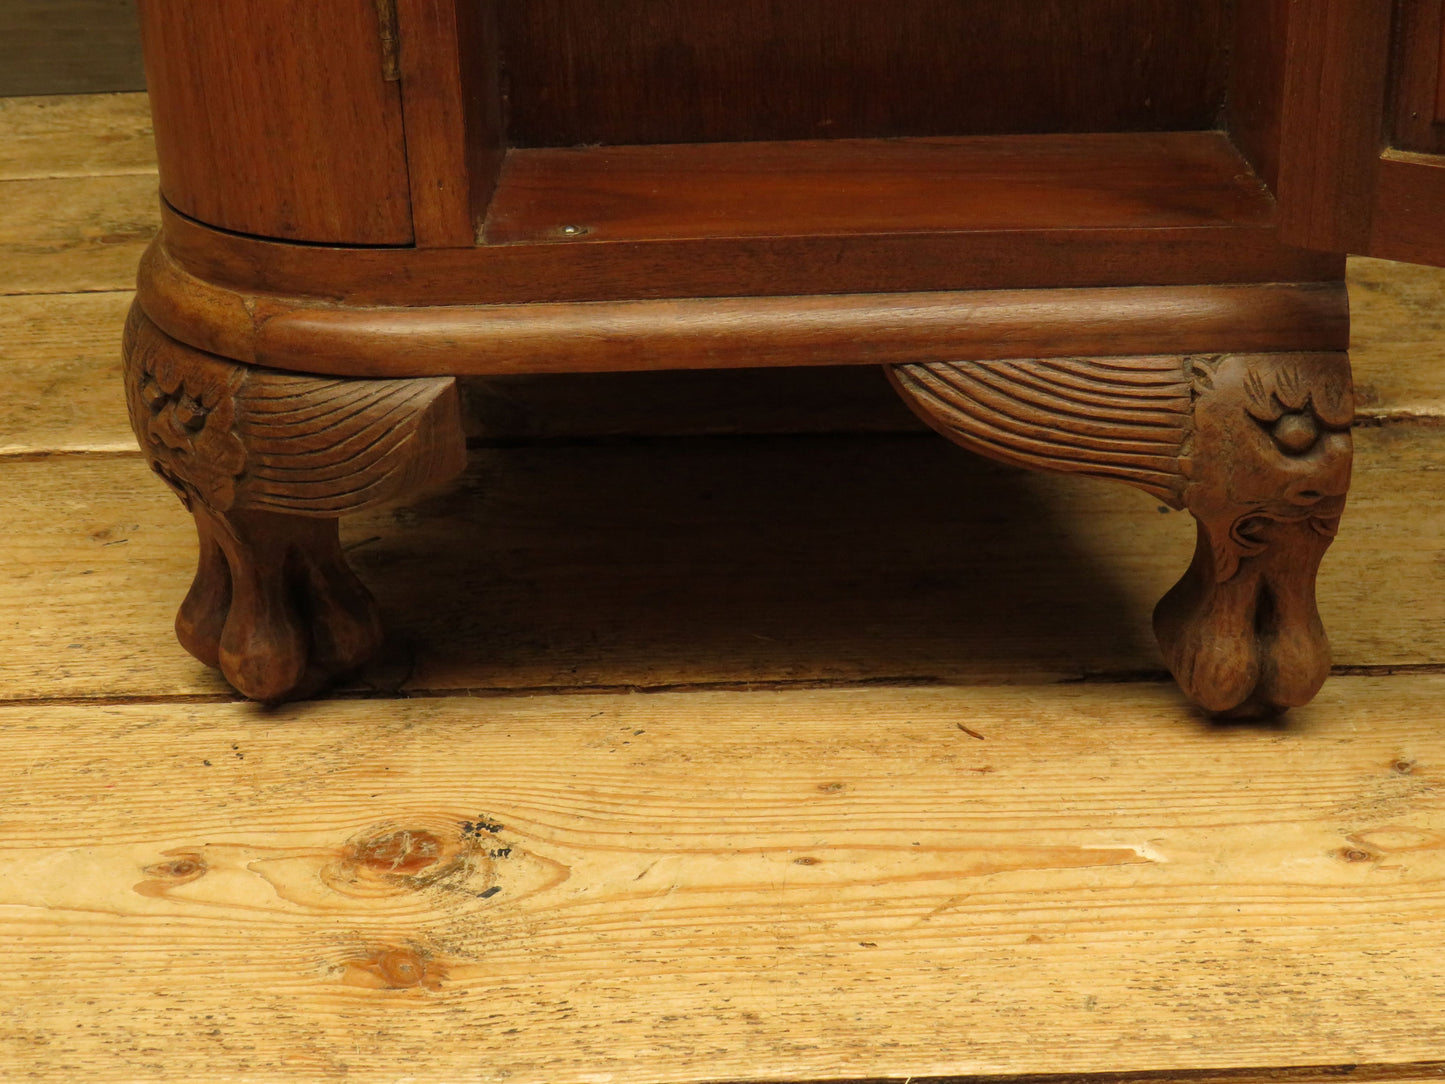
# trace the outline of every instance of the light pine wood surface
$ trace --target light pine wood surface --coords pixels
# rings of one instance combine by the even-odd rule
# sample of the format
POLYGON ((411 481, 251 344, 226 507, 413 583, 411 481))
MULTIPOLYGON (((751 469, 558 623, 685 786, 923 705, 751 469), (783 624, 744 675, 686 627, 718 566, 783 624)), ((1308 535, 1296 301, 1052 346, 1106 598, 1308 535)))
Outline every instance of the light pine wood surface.
POLYGON ((1445 1081, 1445 713, 1444 429, 1445 274, 1372 260, 1351 265, 1361 420, 1352 501, 1319 583, 1338 668, 1318 700, 1277 726, 1208 727, 1163 678, 1147 614, 1192 550, 1191 525, 1133 490, 1000 468, 920 433, 880 381, 834 372, 494 381, 471 384, 472 465, 457 486, 346 524, 344 540, 396 633, 363 681, 325 701, 269 711, 241 702, 174 644, 169 627, 195 555, 189 520, 132 449, 118 386, 117 341, 135 261, 156 216, 142 95, 0 102, 0 500, 0 759, 0 1078, 53 1080, 834 1081, 1126 1074, 1140 1080, 1445 1081))

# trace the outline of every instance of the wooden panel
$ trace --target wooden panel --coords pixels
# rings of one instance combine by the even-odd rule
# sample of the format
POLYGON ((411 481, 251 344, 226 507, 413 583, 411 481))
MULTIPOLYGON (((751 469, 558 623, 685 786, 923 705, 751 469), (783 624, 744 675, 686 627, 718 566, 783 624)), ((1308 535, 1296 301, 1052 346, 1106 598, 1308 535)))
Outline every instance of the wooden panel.
POLYGON ((133 289, 141 256, 157 232, 160 218, 154 174, 141 173, 112 176, 76 176, 61 179, 0 180, 0 295, 85 290, 133 289))
POLYGON ((1367 252, 1377 157, 1384 144, 1384 106, 1389 56, 1392 6, 1382 0, 1293 0, 1291 11, 1281 133, 1282 143, 1278 189, 1281 238, 1291 243, 1322 250, 1367 252))
POLYGON ((1371 232, 1365 253, 1384 258, 1445 266, 1445 157, 1393 151, 1386 153, 1378 163, 1371 232))
POLYGON ((1258 174, 1272 190, 1278 187, 1279 177, 1286 63, 1289 43, 1290 0, 1251 0, 1235 7, 1225 126, 1231 137, 1258 174))
POLYGON ((179 7, 164 0, 143 0, 140 6, 163 192, 177 209, 220 228, 294 240, 403 245, 413 239, 401 111, 398 86, 383 79, 377 7, 371 0, 336 0, 325 5, 279 3, 274 0, 209 0, 179 7))
POLYGON ((0 96, 51 95, 143 90, 145 83, 134 0, 6 0, 0 7, 0 96))
POLYGON ((1445 1038, 1445 813, 1437 783, 1445 748, 1436 713, 1445 679, 1337 679, 1292 727, 1203 727, 1171 689, 1152 685, 998 689, 909 689, 341 702, 259 713, 248 705, 9 706, 0 711, 0 799, 8 812, 0 853, 0 933, 18 961, 0 975, 0 1071, 29 1079, 621 1081, 625 1082, 893 1080, 960 1074, 1061 1074, 1140 1073, 1135 1080, 1294 1081, 1435 1079, 1445 1038))
MULTIPOLYGON (((1009 471, 926 434, 893 437, 747 438, 473 450, 471 472, 456 486, 395 509, 353 517, 342 525, 349 558, 379 599, 395 640, 363 677, 362 688, 455 689, 616 688, 735 682, 1077 680, 1090 676, 1164 675, 1150 627, 1151 609, 1191 560, 1196 532, 1189 518, 1121 485, 1009 471)), ((0 563, 22 572, 0 580, 0 698, 224 694, 220 679, 174 645, 172 623, 195 566, 196 536, 187 514, 137 457, 67 456, 0 464, 0 503, 7 513, 0 563)), ((1445 565, 1440 560, 1439 476, 1445 469, 1445 433, 1437 427, 1385 426, 1359 430, 1354 488, 1343 528, 1322 569, 1319 601, 1339 665, 1373 667, 1445 664, 1445 565)))
POLYGON ((136 174, 156 175, 156 159, 147 95, 133 94, 50 96, 0 99, 0 180, 136 174))
POLYGON ((1217 133, 1162 133, 706 144, 515 151, 509 154, 486 227, 486 240, 494 243, 572 239, 577 242, 991 230, 1150 228, 1268 224, 1274 202, 1225 137, 1217 133))
POLYGON ((475 243, 478 226, 494 187, 501 162, 500 77, 494 2, 460 3, 456 0, 397 0, 401 45, 400 61, 415 240, 419 247, 469 246, 475 243))
POLYGON ((510 84, 509 137, 516 146, 1027 132, 1195 129, 1213 127, 1223 96, 1229 5, 1215 0, 1028 0, 901 0, 885 5, 866 0, 739 1, 702 5, 690 0, 537 0, 501 6, 505 62, 510 84))
POLYGON ((1437 59, 1436 86, 1436 98, 1434 120, 1437 125, 1445 124, 1445 19, 1442 19, 1440 29, 1441 46, 1437 59))
POLYGON ((1339 280, 1343 273, 1343 257, 1282 246, 1272 226, 1191 227, 1145 230, 1113 229, 1007 230, 929 234, 713 239, 582 244, 571 242, 481 246, 471 249, 351 249, 277 244, 215 231, 173 214, 165 217, 166 247, 187 269, 204 279, 253 291, 305 298, 323 284, 325 297, 348 304, 444 305, 908 291, 1339 280))
POLYGON ((1391 112, 1392 130, 1389 144, 1400 149, 1424 153, 1445 153, 1445 45, 1445 4, 1440 0, 1397 0, 1391 112))

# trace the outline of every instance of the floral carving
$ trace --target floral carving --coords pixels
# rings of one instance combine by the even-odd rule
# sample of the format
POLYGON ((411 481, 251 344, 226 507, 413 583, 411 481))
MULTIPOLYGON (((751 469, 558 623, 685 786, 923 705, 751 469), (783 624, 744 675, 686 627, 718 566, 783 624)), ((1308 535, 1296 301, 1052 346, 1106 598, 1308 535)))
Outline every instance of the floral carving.
POLYGON ((142 315, 133 307, 126 329, 124 345, 128 407, 132 426, 152 468, 180 498, 190 511, 197 500, 216 510, 227 510, 235 504, 237 483, 246 469, 246 450, 236 431, 236 394, 245 378, 245 369, 195 353, 184 354, 157 348, 158 339, 141 333, 142 315))

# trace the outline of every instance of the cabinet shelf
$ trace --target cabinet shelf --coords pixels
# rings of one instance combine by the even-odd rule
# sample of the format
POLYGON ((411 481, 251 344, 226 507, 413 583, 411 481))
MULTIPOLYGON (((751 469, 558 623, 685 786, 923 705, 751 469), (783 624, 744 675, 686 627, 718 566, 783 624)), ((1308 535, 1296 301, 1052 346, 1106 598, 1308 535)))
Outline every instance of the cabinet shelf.
POLYGON ((1275 200, 1223 132, 1174 132, 1020 135, 865 140, 861 139, 512 149, 507 153, 481 236, 487 244, 560 243, 974 232, 1259 227, 1272 222, 1275 200))

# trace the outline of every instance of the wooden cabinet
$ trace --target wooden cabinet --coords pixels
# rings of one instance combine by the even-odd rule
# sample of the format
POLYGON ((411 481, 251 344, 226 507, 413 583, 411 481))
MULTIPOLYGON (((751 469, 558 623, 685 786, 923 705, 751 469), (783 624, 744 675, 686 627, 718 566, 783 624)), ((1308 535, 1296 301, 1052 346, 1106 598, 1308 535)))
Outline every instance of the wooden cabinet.
POLYGON ((132 419, 158 470, 198 515, 203 561, 178 623, 183 642, 251 696, 300 695, 362 661, 380 637, 369 599, 335 549, 335 517, 457 470, 463 458, 451 379, 462 374, 856 363, 887 365, 898 389, 933 426, 966 447, 1018 464, 1120 479, 1195 514, 1200 554, 1155 617, 1165 657, 1187 692, 1212 712, 1260 715, 1308 700, 1328 671, 1328 651, 1313 601, 1313 575, 1343 508, 1349 473, 1348 317, 1341 276, 1347 251, 1445 263, 1442 0, 929 0, 525 0, 337 0, 324 6, 267 0, 141 1, 167 219, 145 263, 127 341, 132 419))

